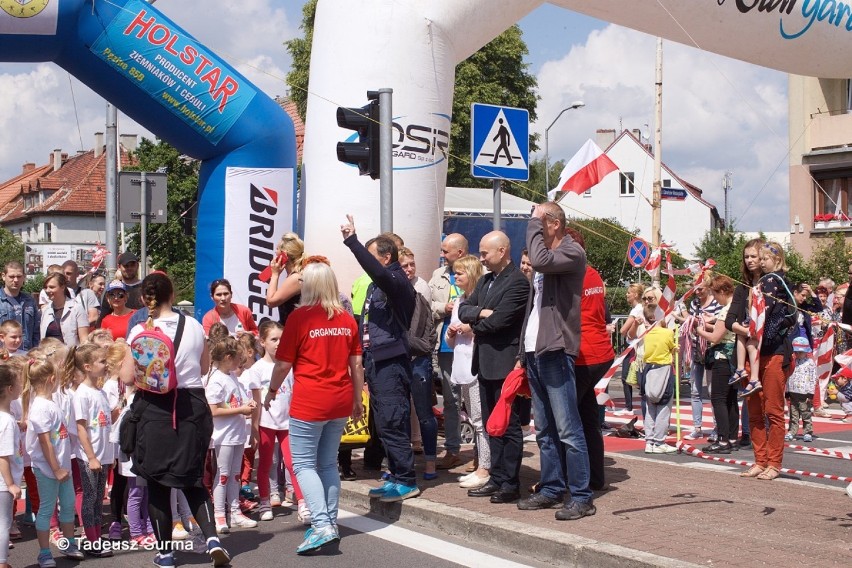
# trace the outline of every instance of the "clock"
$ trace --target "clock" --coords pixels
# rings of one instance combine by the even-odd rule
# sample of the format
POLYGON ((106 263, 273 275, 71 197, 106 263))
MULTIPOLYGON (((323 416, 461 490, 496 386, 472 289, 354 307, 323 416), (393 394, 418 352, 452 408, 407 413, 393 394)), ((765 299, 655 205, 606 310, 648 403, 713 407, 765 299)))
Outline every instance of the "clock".
POLYGON ((37 15, 43 11, 51 0, 0 0, 0 8, 9 15, 18 18, 29 18, 37 15))

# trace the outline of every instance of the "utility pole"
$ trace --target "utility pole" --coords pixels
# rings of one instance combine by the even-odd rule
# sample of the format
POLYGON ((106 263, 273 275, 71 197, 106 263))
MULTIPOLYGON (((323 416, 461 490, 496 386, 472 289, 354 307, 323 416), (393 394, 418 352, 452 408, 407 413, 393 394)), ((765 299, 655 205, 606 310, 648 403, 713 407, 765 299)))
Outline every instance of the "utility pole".
POLYGON ((117 259, 119 252, 117 238, 117 220, 118 216, 117 197, 118 193, 117 174, 117 110, 114 105, 107 103, 105 152, 106 170, 105 188, 106 192, 105 227, 105 245, 110 254, 107 255, 105 261, 109 279, 114 277, 117 266, 117 259))
POLYGON ((733 189, 732 178, 733 173, 730 171, 726 171, 722 179, 722 187, 724 194, 724 231, 726 232, 730 230, 730 223, 728 201, 728 192, 733 189))
POLYGON ((392 103, 393 88, 380 88, 378 92, 379 107, 380 163, 380 228, 382 232, 393 232, 393 173, 392 124, 393 120, 392 103))
MULTIPOLYGON (((652 244, 655 249, 659 247, 662 241, 661 236, 661 166, 662 144, 662 85, 663 81, 662 64, 662 38, 658 37, 657 41, 656 60, 655 103, 655 122, 654 175, 652 201, 652 244)), ((654 285, 659 286, 660 279, 659 272, 653 278, 654 285)))

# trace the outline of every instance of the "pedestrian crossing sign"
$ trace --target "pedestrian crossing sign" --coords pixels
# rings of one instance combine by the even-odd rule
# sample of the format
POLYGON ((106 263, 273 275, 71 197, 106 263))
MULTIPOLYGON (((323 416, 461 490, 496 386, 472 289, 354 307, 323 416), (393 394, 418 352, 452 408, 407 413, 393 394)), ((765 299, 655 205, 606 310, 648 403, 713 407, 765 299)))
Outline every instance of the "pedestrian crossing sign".
POLYGON ((529 177, 529 114, 526 109, 473 103, 471 110, 471 171, 473 178, 504 179, 518 181, 526 181, 529 177))

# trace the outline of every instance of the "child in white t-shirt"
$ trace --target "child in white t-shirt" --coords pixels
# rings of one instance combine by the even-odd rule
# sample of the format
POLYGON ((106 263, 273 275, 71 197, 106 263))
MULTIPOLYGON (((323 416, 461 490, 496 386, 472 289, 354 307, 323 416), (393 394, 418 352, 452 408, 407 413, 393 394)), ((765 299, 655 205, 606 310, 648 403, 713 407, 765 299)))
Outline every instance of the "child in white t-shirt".
MULTIPOLYGON (((257 484, 260 497, 260 520, 273 520, 272 499, 273 494, 278 498, 274 500, 279 504, 277 471, 275 477, 270 478, 273 455, 276 451, 276 445, 280 447, 283 458, 293 484, 293 488, 298 504, 298 518, 303 523, 310 524, 310 510, 306 505, 300 488, 293 470, 289 441, 289 412, 293 383, 292 372, 287 375, 274 400, 270 402, 268 407, 261 410, 259 430, 260 438, 257 484)), ((275 362, 274 356, 279 344, 283 328, 278 322, 268 321, 261 324, 259 328, 259 338, 265 355, 248 371, 260 383, 264 401, 268 392, 275 362)))
POLYGON ((257 405, 252 415, 246 418, 246 426, 248 437, 245 446, 240 477, 241 490, 240 495, 241 509, 245 511, 256 505, 249 500, 254 500, 255 496, 250 485, 255 458, 259 440, 259 424, 261 400, 261 386, 254 375, 248 372, 257 359, 257 337, 251 333, 243 332, 236 337, 240 349, 239 364, 234 374, 237 376, 246 396, 254 400, 257 405))
POLYGON ((13 518, 13 502, 21 497, 20 485, 24 467, 20 428, 16 419, 11 412, 11 404, 19 397, 23 390, 21 379, 9 364, 2 364, 0 368, 0 565, 8 565, 8 555, 10 534, 13 518))
POLYGON ((247 397, 233 371, 239 363, 239 348, 236 340, 231 337, 226 337, 213 344, 210 350, 211 369, 205 390, 207 399, 213 418, 213 431, 212 440, 216 456, 218 475, 213 491, 214 513, 217 533, 224 534, 230 532, 226 516, 230 506, 230 526, 245 528, 253 528, 258 524, 241 513, 239 505, 239 493, 240 487, 238 479, 242 462, 244 447, 247 437, 245 417, 251 415, 256 407, 256 403, 247 397))
POLYGON ((36 519, 36 530, 40 550, 37 558, 39 565, 50 564, 53 560, 49 545, 50 518, 55 508, 53 504, 59 499, 59 526, 69 545, 61 552, 66 556, 80 560, 85 558, 76 545, 74 535, 75 496, 71 473, 71 448, 68 428, 61 410, 51 397, 56 388, 56 369, 49 360, 36 360, 30 359, 24 367, 23 413, 27 421, 26 446, 37 481, 41 504, 36 519))
MULTIPOLYGON (((103 387, 106 371, 106 349, 93 344, 70 347, 65 366, 66 373, 76 371, 81 378, 73 397, 73 406, 78 435, 79 449, 77 457, 83 491, 82 522, 86 538, 94 544, 101 540, 102 504, 108 472, 114 460, 114 445, 110 440, 112 420, 112 410, 103 387)), ((101 557, 112 556, 111 550, 102 550, 100 546, 93 546, 90 554, 101 557)))

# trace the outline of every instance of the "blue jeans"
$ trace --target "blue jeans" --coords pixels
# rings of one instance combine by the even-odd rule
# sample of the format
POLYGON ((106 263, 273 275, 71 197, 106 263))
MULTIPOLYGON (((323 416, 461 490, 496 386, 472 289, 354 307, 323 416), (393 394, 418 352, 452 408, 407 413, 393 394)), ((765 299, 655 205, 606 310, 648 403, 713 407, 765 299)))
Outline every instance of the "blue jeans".
POLYGON ((412 368, 409 358, 404 355, 381 361, 375 361, 370 351, 366 350, 363 359, 366 378, 370 393, 375 426, 388 458, 391 481, 409 486, 416 486, 416 476, 414 468, 414 457, 410 439, 410 428, 412 368))
POLYGON ((437 447, 438 425, 433 411, 432 398, 432 370, 431 357, 427 355, 413 358, 412 366, 413 378, 411 384, 411 394, 414 404, 414 409, 419 422, 424 452, 424 456, 427 461, 436 459, 437 447))
POLYGON ((574 357, 557 350, 537 357, 532 353, 526 353, 526 363, 527 375, 532 393, 533 405, 541 463, 541 493, 552 498, 561 498, 568 490, 572 499, 585 504, 592 500, 592 492, 589 487, 590 477, 590 462, 583 427, 578 408, 574 364, 574 357))
POLYGON ((704 364, 701 362, 694 362, 691 368, 690 374, 691 400, 693 424, 693 429, 700 430, 702 426, 702 412, 703 408, 702 395, 704 379, 706 373, 704 364))
POLYGON ((58 496, 60 506, 58 519, 60 524, 74 522, 75 508, 75 492, 71 476, 65 481, 61 483, 57 480, 42 473, 39 468, 33 466, 33 471, 36 477, 40 501, 42 505, 39 509, 36 519, 36 530, 42 532, 49 531, 51 517, 55 509, 55 505, 58 496))
POLYGON ((330 525, 336 525, 340 487, 340 479, 337 467, 337 455, 341 438, 347 419, 343 418, 324 421, 303 421, 291 417, 290 421, 289 438, 294 472, 311 513, 312 526, 317 529, 330 525))
POLYGON ((445 436, 445 442, 444 446, 446 451, 453 454, 458 454, 461 446, 460 423, 461 391, 459 386, 450 381, 453 359, 453 352, 438 352, 437 357, 441 375, 443 404, 443 412, 445 436))

